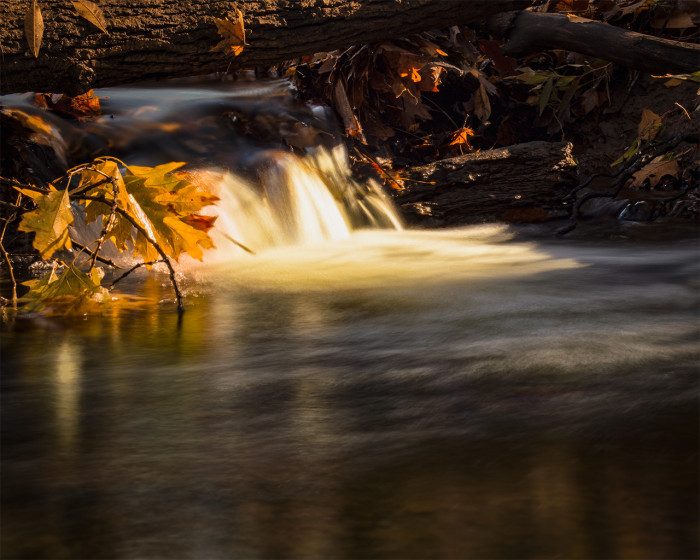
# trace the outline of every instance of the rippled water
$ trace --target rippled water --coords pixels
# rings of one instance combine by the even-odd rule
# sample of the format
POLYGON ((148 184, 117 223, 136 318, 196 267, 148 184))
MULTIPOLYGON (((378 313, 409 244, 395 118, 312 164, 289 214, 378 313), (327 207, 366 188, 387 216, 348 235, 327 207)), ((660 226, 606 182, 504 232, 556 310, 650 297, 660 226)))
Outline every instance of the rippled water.
POLYGON ((135 278, 133 289, 149 298, 140 310, 126 309, 82 321, 19 321, 2 333, 3 557, 18 558, 692 558, 698 553, 698 254, 695 240, 649 243, 524 240, 491 226, 439 232, 359 232, 347 240, 247 257, 187 269, 187 310, 179 325, 166 277, 135 278))

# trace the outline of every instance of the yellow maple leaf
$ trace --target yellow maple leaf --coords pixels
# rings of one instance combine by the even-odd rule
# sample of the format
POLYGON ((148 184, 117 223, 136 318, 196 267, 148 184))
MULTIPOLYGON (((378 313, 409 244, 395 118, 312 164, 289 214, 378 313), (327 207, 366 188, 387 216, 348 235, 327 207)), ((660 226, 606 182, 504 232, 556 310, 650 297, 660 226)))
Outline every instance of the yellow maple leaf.
POLYGON ((211 52, 220 51, 238 56, 242 51, 245 44, 245 32, 243 19, 243 15, 240 9, 236 9, 237 14, 235 22, 225 19, 213 18, 222 39, 216 46, 211 49, 211 52))
POLYGON ((18 229, 35 234, 33 245, 40 253, 43 259, 48 259, 57 251, 71 248, 68 226, 73 225, 73 219, 68 190, 57 190, 53 185, 49 185, 49 191, 45 194, 25 189, 16 189, 32 198, 37 206, 35 210, 24 214, 18 229))

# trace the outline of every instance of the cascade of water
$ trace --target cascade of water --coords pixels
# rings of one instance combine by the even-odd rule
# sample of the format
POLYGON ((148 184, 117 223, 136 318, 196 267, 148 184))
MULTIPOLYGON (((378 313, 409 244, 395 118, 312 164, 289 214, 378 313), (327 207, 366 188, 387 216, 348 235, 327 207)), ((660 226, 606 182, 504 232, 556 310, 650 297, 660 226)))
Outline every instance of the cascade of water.
POLYGON ((382 228, 401 229, 401 220, 390 200, 376 183, 361 184, 354 180, 347 163, 347 154, 340 144, 331 149, 319 148, 304 157, 281 151, 266 152, 261 159, 258 184, 231 173, 217 174, 205 171, 198 174, 197 180, 217 191, 221 200, 210 211, 219 217, 212 233, 220 250, 232 244, 228 240, 233 239, 256 252, 270 247, 290 245, 305 245, 331 240, 347 239, 353 230, 365 228, 382 228))

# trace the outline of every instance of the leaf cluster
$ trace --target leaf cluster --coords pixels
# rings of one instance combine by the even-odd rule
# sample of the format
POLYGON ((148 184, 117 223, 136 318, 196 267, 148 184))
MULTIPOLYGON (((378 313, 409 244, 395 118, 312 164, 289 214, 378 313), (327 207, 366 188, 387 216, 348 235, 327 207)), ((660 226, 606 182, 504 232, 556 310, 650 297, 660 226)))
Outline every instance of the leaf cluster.
POLYGON ((33 246, 43 260, 55 263, 50 273, 41 278, 24 283, 30 290, 21 300, 26 311, 36 311, 47 307, 65 312, 82 312, 90 305, 106 301, 101 265, 119 268, 101 255, 106 243, 110 242, 122 253, 141 261, 136 267, 163 262, 169 271, 180 309, 182 301, 171 260, 178 260, 184 253, 201 261, 205 249, 215 248, 208 234, 216 219, 200 213, 203 208, 217 202, 217 197, 189 180, 186 173, 178 171, 185 163, 173 162, 154 167, 130 166, 113 157, 99 157, 91 163, 75 167, 45 187, 18 183, 9 179, 0 179, 17 193, 16 208, 22 209, 22 198, 30 200, 34 208, 29 211, 18 211, 4 221, 3 235, 9 219, 19 219, 19 230, 33 234, 33 246), (97 222, 101 231, 98 237, 85 245, 76 242, 72 228, 78 214, 86 224, 97 222))

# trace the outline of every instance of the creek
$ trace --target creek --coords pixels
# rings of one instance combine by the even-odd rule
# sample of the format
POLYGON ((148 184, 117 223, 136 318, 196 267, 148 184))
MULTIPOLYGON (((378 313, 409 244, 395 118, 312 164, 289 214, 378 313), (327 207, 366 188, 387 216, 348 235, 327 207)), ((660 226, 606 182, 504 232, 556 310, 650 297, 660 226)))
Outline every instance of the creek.
MULTIPOLYGON (((634 223, 556 240, 545 230, 491 224, 439 231, 405 230, 398 227, 391 204, 376 190, 353 184, 352 197, 338 185, 348 179, 337 152, 331 166, 341 179, 330 180, 322 158, 300 162, 261 146, 231 154, 221 140, 207 145, 206 136, 193 137, 193 118, 207 128, 206 114, 261 109, 260 92, 244 92, 231 101, 221 90, 199 86, 177 90, 125 88, 101 92, 106 117, 79 130, 101 149, 108 138, 123 160, 140 153, 145 165, 191 156, 222 193, 217 249, 202 262, 182 261, 180 270, 188 310, 180 318, 174 306, 168 275, 139 271, 117 285, 120 299, 99 317, 18 319, 2 326, 2 552, 4 558, 697 558, 698 553, 698 365, 700 264, 696 234, 634 223), (250 193, 256 190, 235 174, 223 174, 210 163, 218 156, 221 166, 264 169, 266 201, 274 185, 286 185, 281 202, 262 207, 250 193), (336 211, 313 206, 302 221, 280 210, 301 196, 286 188, 296 181, 317 201, 323 185, 333 184, 331 206, 339 212, 328 225, 323 220, 336 211), (226 235, 254 247, 256 255, 226 243, 226 235), (266 219, 235 221, 242 208, 266 219)), ((73 134, 59 122, 67 146, 73 134)))

